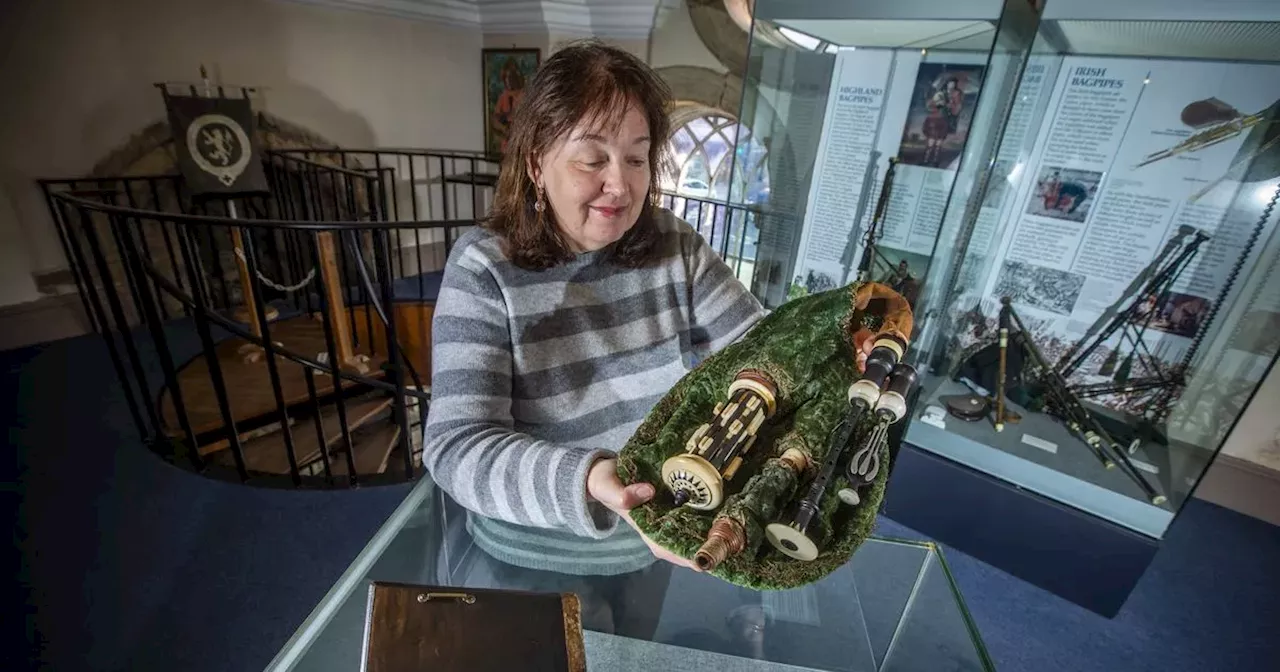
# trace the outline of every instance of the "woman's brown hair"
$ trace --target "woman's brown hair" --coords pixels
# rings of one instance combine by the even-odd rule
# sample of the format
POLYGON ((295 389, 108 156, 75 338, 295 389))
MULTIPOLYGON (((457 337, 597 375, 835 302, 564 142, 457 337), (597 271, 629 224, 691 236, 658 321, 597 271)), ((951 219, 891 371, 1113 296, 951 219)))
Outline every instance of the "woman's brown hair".
POLYGON ((668 110, 671 97, 670 89, 657 74, 635 55, 592 39, 569 44, 549 57, 526 87, 514 114, 502 163, 492 213, 482 225, 504 237, 507 256, 521 268, 541 271, 574 258, 573 252, 548 212, 540 213, 534 209, 538 189, 526 170, 557 141, 580 123, 607 125, 620 123, 630 105, 635 105, 647 118, 651 141, 649 151, 650 189, 637 222, 614 244, 610 260, 625 267, 641 267, 656 258, 659 235, 654 217, 657 201, 657 187, 666 159, 666 142, 669 132, 668 110))

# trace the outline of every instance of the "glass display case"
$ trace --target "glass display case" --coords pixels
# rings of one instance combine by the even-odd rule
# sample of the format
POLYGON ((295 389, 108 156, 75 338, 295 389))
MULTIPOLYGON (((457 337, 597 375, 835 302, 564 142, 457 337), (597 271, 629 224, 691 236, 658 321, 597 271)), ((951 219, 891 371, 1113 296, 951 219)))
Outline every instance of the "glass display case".
POLYGON ((1280 344, 1280 207, 1280 8, 1196 6, 1188 2, 1137 2, 1114 8, 1098 2, 962 2, 942 8, 923 3, 787 2, 756 2, 742 117, 769 146, 772 195, 761 221, 754 291, 768 306, 863 277, 893 285, 912 302, 918 320, 909 356, 924 380, 904 437, 907 443, 1153 539, 1162 537, 1272 367, 1280 344))
POLYGON ((1002 113, 1016 87, 1018 71, 1034 30, 1034 12, 1026 2, 981 2, 938 8, 925 3, 835 2, 792 3, 762 0, 756 3, 740 119, 769 150, 770 199, 762 208, 753 291, 771 308, 793 297, 845 284, 862 274, 895 285, 911 300, 917 299, 948 206, 970 189, 960 168, 971 148, 991 146, 1002 113), (866 254, 867 230, 874 223, 875 247, 866 254), (996 27, 1006 13, 1003 30, 996 27))
MULTIPOLYGON (((529 574, 495 561, 474 543, 464 510, 427 477, 422 478, 320 601, 266 668, 269 672, 324 672, 362 669, 371 582, 394 582, 426 586, 547 592, 573 591, 596 606, 585 607, 582 624, 587 670, 723 670, 777 672, 952 670, 981 671, 995 669, 940 548, 933 543, 868 537, 849 564, 817 583, 785 591, 756 591, 729 584, 713 576, 659 562, 638 579, 621 580, 614 576, 571 576, 536 571, 537 587, 530 586, 529 574)), ((476 633, 477 641, 488 641, 487 633, 476 633)))

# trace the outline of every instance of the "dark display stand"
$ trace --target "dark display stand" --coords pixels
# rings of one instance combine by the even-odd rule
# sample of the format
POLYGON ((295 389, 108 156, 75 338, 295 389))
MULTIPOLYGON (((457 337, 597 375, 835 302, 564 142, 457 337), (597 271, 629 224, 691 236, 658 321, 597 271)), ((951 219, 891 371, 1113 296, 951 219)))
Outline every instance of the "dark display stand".
POLYGON ((886 517, 1105 617, 1115 617, 1160 548, 1157 541, 905 443, 896 456, 883 509, 886 517))

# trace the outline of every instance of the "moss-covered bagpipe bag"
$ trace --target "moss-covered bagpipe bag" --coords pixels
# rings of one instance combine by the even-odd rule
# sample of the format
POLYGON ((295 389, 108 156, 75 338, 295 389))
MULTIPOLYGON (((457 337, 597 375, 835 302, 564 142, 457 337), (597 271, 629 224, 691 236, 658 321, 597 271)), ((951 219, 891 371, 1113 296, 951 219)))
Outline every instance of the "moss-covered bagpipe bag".
POLYGON ((904 415, 906 391, 915 381, 914 370, 898 362, 910 336, 913 318, 905 300, 886 285, 859 283, 792 300, 765 317, 744 338, 697 365, 655 406, 618 456, 618 473, 623 483, 654 483, 658 495, 631 513, 638 527, 655 542, 729 582, 757 589, 786 589, 816 581, 843 565, 872 530, 887 478, 888 443, 884 429, 904 415), (867 338, 874 344, 864 373, 858 373, 857 352, 867 338), (898 392, 881 394, 897 384, 898 392))

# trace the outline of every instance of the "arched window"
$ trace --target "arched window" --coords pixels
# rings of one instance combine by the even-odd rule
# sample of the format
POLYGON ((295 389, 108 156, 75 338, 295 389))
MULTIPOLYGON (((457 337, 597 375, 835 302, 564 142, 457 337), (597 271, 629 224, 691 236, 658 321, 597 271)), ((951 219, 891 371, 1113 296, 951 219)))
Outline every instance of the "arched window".
POLYGON ((727 113, 710 108, 687 106, 673 114, 673 131, 667 142, 673 162, 670 172, 663 177, 661 188, 666 192, 686 197, 746 204, 762 203, 768 199, 769 187, 767 164, 767 148, 754 137, 749 129, 727 113))
POLYGON ((659 186, 664 193, 664 205, 689 222, 725 260, 739 279, 749 285, 753 276, 760 232, 757 225, 758 206, 769 200, 767 147, 729 113, 703 105, 685 104, 677 107, 672 116, 672 132, 667 142, 672 161, 659 186))

